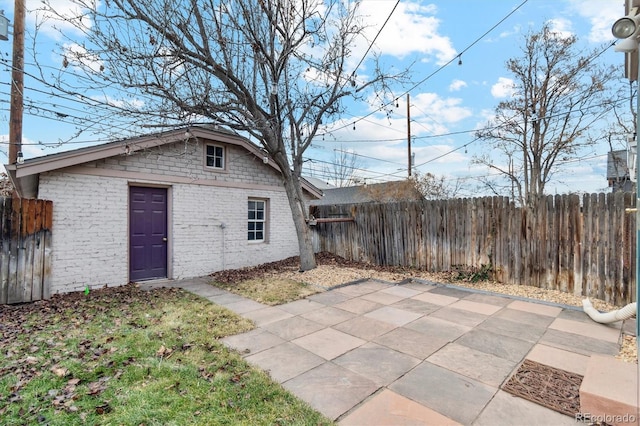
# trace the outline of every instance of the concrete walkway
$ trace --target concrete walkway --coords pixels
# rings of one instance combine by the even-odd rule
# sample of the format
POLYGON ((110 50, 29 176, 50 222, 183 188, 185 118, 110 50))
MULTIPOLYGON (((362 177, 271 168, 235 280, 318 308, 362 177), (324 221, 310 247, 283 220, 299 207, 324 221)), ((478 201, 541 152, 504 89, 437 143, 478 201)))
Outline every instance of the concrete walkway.
POLYGON ((227 346, 238 351, 250 363, 269 372, 273 379, 328 417, 344 425, 551 425, 577 425, 574 419, 505 392, 499 389, 525 358, 583 375, 591 354, 618 354, 621 323, 610 326, 595 323, 579 310, 423 282, 400 285, 372 280, 344 286, 277 307, 270 307, 208 285, 205 278, 162 283, 191 291, 254 321, 258 328, 249 332, 222 339, 227 346))

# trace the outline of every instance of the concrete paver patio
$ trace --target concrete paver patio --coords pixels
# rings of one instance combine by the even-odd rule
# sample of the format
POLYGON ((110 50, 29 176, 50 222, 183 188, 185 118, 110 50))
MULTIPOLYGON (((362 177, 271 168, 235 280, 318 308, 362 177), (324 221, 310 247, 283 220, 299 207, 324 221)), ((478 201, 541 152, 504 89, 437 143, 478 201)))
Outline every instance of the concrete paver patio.
POLYGON ((575 309, 428 283, 414 282, 402 285, 371 280, 340 287, 280 306, 271 307, 204 285, 205 278, 171 283, 205 297, 255 321, 257 328, 249 332, 222 339, 227 346, 238 351, 250 363, 269 372, 272 378, 325 415, 343 425, 473 425, 532 424, 576 425, 575 419, 502 391, 499 387, 514 373, 525 358, 583 375, 591 354, 617 355, 621 324, 605 325, 596 323, 575 309))

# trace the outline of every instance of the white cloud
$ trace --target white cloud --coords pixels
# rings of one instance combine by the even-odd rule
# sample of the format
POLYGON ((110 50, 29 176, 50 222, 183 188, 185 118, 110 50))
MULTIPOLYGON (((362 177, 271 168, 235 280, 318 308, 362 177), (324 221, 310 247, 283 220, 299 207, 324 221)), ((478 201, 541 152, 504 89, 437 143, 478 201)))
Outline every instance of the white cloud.
POLYGON ((599 43, 611 40, 613 37, 611 31, 611 26, 616 20, 624 15, 624 1, 581 0, 570 0, 571 7, 581 16, 589 21, 591 25, 588 37, 589 42, 599 43))
MULTIPOLYGON (((37 143, 27 138, 23 137, 21 149, 23 153, 24 158, 31 158, 41 156, 43 155, 43 147, 37 143)), ((9 135, 5 134, 6 135, 0 135, 0 153, 6 158, 8 150, 9 135)))
POLYGON ((458 91, 465 87, 467 87, 467 83, 465 81, 457 79, 454 79, 449 86, 449 91, 458 91))
MULTIPOLYGON (((407 1, 399 3, 390 19, 377 39, 375 45, 382 54, 390 55, 402 58, 415 53, 420 53, 427 55, 422 59, 428 63, 435 56, 436 63, 442 65, 457 55, 449 38, 438 33, 440 21, 436 16, 437 8, 433 5, 424 5, 418 2, 407 1)), ((368 27, 365 34, 369 42, 373 39, 391 12, 394 3, 384 3, 387 7, 381 7, 381 2, 368 1, 361 3, 360 12, 367 23, 368 27)))
POLYGON ((506 98, 510 97, 514 94, 515 90, 515 86, 513 80, 508 78, 503 77, 499 77, 498 82, 494 84, 491 88, 491 94, 496 98, 506 98))
POLYGON ((549 19, 548 23, 552 32, 556 34, 559 37, 563 39, 573 36, 572 23, 570 20, 562 18, 549 19))
POLYGON ((471 116, 472 112, 468 108, 462 107, 463 100, 459 98, 442 98, 438 95, 433 93, 421 93, 411 98, 411 104, 418 110, 411 113, 417 117, 421 115, 429 117, 441 123, 455 123, 471 116))
POLYGON ((97 56, 88 52, 84 47, 75 43, 63 45, 64 53, 64 57, 67 62, 64 66, 72 66, 81 69, 89 69, 96 73, 100 72, 104 70, 104 62, 97 56))
POLYGON ((90 29, 93 25, 86 13, 89 8, 96 10, 100 5, 99 0, 85 0, 80 2, 65 0, 46 0, 48 1, 27 0, 27 9, 28 13, 27 18, 28 25, 32 28, 37 28, 39 32, 44 34, 53 39, 61 39, 61 33, 68 34, 82 35, 85 31, 79 28, 90 29))
POLYGON ((127 109, 140 109, 145 105, 144 101, 137 99, 132 99, 128 100, 118 99, 111 97, 107 95, 102 95, 100 96, 92 96, 91 98, 101 103, 120 108, 127 109))

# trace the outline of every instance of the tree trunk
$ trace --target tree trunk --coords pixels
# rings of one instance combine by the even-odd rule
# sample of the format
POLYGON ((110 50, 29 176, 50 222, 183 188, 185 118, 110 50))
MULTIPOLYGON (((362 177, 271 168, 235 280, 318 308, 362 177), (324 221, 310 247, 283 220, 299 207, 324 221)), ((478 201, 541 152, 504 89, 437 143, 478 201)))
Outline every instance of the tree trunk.
POLYGON ((298 240, 300 263, 300 271, 302 272, 316 268, 316 262, 311 237, 311 232, 306 221, 305 215, 301 208, 304 204, 303 200, 299 200, 298 193, 296 189, 296 184, 300 184, 295 182, 296 177, 292 174, 288 176, 284 176, 284 184, 287 195, 298 240))

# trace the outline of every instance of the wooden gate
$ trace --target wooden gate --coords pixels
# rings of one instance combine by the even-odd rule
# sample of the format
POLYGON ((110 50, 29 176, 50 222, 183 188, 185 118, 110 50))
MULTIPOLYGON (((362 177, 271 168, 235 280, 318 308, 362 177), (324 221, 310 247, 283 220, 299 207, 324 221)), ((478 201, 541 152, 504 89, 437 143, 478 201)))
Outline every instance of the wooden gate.
POLYGON ((0 197, 0 304, 9 304, 29 302, 49 298, 50 269, 51 257, 52 202, 47 200, 25 199, 0 197))

